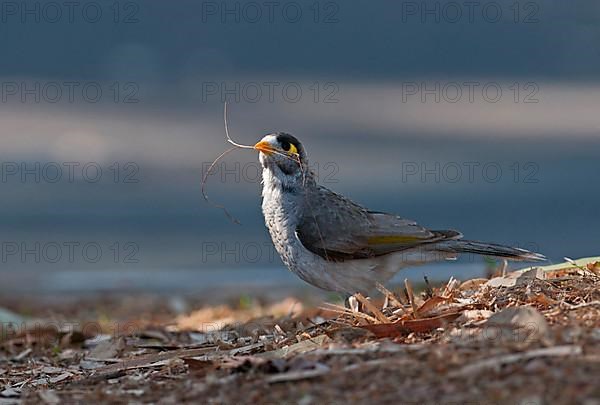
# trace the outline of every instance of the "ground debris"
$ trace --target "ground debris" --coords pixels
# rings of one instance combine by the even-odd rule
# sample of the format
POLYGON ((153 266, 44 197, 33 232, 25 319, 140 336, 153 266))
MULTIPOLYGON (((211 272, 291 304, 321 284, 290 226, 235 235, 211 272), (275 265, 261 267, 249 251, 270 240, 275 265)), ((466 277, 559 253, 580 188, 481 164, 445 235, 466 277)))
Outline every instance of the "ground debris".
POLYGON ((295 402, 310 403, 397 403, 399 398, 411 403, 520 403, 534 397, 539 402, 558 404, 583 403, 600 395, 597 382, 600 375, 600 258, 592 258, 546 267, 526 269, 489 279, 451 280, 437 287, 428 282, 422 295, 407 281, 400 290, 378 286, 384 299, 356 294, 349 309, 339 302, 316 308, 291 298, 273 303, 240 299, 240 303, 211 305, 186 303, 187 308, 200 308, 187 313, 170 313, 157 303, 146 303, 148 310, 123 311, 123 318, 113 321, 102 318, 93 322, 94 328, 73 313, 69 329, 54 319, 50 328, 43 324, 41 314, 36 314, 37 327, 4 333, 0 346, 0 403, 161 403, 265 403, 295 402))

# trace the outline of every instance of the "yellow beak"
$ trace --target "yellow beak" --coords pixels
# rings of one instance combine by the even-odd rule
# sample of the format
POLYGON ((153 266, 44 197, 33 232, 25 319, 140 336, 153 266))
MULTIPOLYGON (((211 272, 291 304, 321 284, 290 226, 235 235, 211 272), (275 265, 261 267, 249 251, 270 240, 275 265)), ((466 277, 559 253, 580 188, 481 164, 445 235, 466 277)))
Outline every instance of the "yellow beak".
POLYGON ((254 149, 259 151, 268 155, 272 154, 275 150, 269 142, 264 141, 260 141, 254 145, 254 149))

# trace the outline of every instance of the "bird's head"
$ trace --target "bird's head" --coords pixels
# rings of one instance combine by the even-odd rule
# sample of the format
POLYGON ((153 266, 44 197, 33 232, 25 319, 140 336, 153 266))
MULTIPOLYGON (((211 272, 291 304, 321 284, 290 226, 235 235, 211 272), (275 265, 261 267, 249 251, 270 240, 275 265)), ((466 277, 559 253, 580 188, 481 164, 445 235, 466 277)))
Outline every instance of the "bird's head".
POLYGON ((283 186, 290 188, 302 184, 310 173, 308 169, 308 164, 305 149, 298 139, 291 135, 282 132, 265 135, 259 142, 254 145, 254 149, 259 151, 259 159, 264 169, 281 182, 283 186))

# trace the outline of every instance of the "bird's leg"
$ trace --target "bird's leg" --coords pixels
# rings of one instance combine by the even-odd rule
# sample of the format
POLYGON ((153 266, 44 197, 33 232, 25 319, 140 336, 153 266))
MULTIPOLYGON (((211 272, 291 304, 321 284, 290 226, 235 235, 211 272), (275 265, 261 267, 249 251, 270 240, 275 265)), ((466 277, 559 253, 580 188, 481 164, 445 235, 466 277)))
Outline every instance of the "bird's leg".
POLYGON ((353 312, 361 312, 362 308, 362 306, 360 302, 356 299, 354 295, 350 294, 345 294, 345 298, 344 303, 346 308, 350 309, 353 312))
POLYGON ((508 263, 507 259, 503 259, 502 263, 501 272, 502 277, 505 277, 506 275, 506 271, 508 267, 508 263))

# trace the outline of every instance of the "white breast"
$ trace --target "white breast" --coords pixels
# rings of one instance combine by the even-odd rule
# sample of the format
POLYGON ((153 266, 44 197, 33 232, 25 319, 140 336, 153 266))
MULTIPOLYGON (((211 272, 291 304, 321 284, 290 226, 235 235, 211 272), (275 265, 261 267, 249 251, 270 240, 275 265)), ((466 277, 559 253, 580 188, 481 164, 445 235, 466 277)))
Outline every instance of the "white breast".
POLYGON ((263 172, 263 198, 262 209, 266 224, 275 247, 285 265, 294 273, 310 284, 326 290, 350 293, 365 289, 365 283, 372 284, 371 276, 369 274, 376 265, 369 260, 357 260, 341 262, 330 262, 306 249, 297 236, 296 231, 304 205, 302 200, 305 196, 283 191, 277 180, 272 178, 272 172, 266 168, 263 172))

